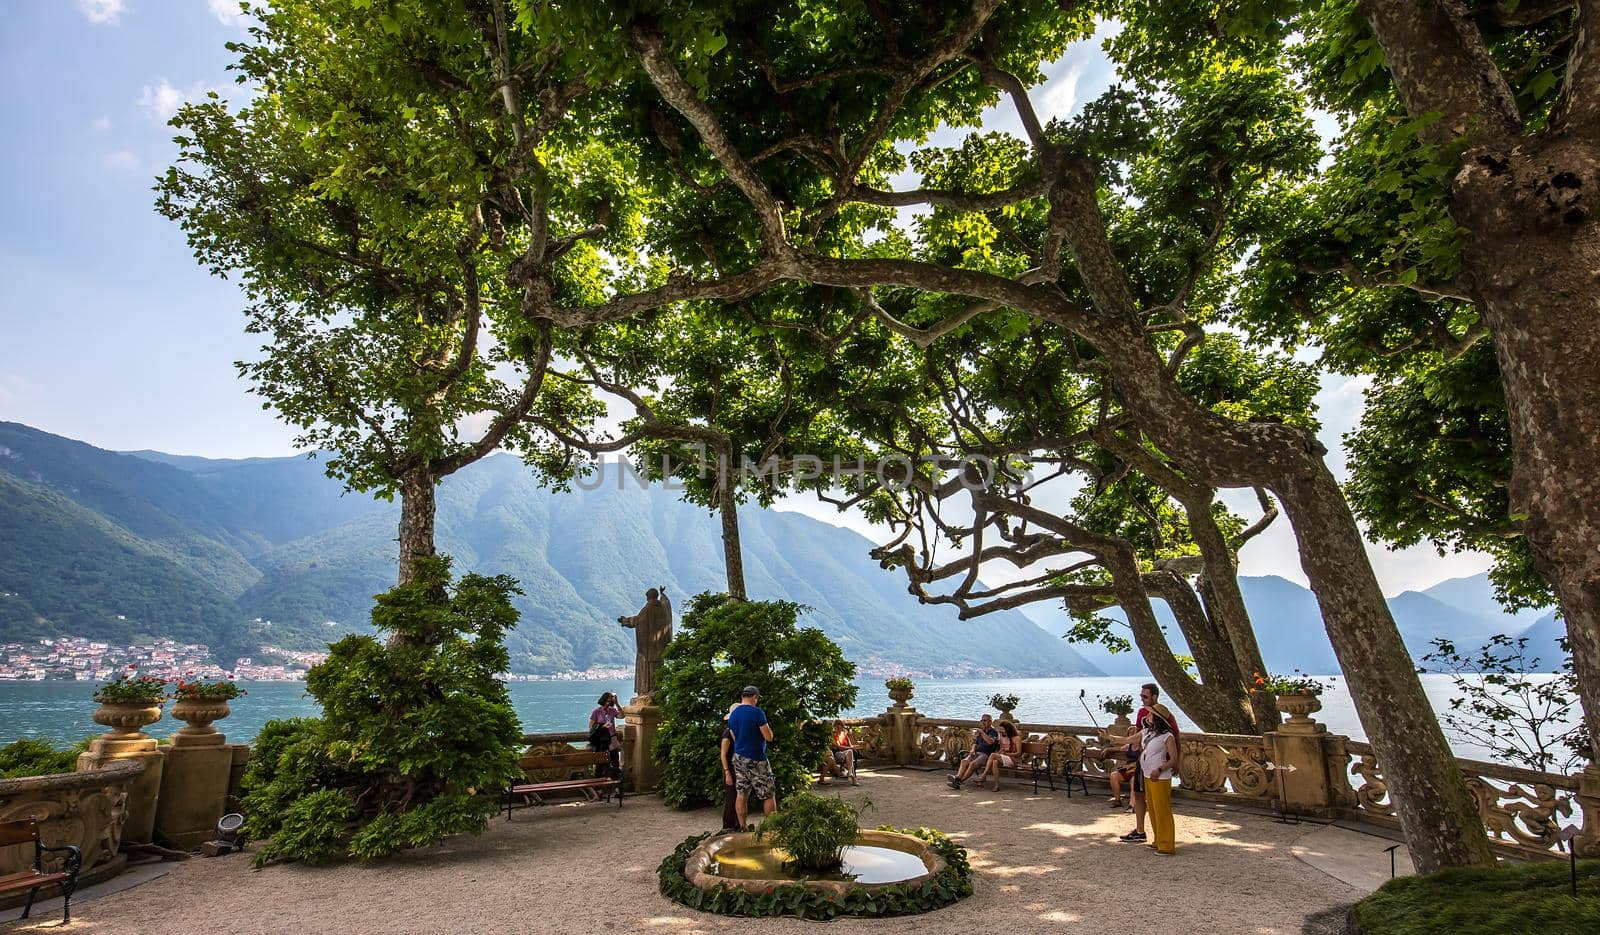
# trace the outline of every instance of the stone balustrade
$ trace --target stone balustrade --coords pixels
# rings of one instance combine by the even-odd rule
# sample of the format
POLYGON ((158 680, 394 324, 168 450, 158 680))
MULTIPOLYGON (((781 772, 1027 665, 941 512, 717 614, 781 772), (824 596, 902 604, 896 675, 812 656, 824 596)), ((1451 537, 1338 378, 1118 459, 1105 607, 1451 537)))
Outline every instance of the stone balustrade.
MULTIPOLYGON (((1184 732, 1175 796, 1233 803, 1322 818, 1346 818, 1399 827, 1378 759, 1370 745, 1327 732, 1324 726, 1304 715, 1262 736, 1184 732)), ((1600 768, 1568 776, 1467 759, 1457 759, 1492 843, 1503 854, 1525 858, 1560 856, 1562 828, 1577 828, 1574 844, 1581 856, 1600 856, 1600 768)), ((949 769, 967 754, 976 720, 925 717, 908 705, 897 704, 878 717, 844 719, 854 729, 863 763, 949 769)), ((1093 726, 1019 722, 1026 739, 1051 743, 1052 771, 1062 776, 1071 768, 1103 774, 1117 763, 1083 755, 1104 746, 1105 731, 1093 726)))
MULTIPOLYGON (((141 761, 124 759, 90 770, 0 780, 0 822, 32 817, 39 819, 42 840, 51 846, 74 845, 80 849, 82 861, 81 883, 87 884, 119 872, 127 861, 119 852, 128 815, 130 791, 147 769, 141 761)), ((32 868, 33 854, 32 844, 0 847, 0 877, 32 868)), ((18 892, 0 900, 0 907, 22 902, 27 894, 18 892)), ((46 855, 55 864, 47 869, 58 868, 63 855, 46 855)))

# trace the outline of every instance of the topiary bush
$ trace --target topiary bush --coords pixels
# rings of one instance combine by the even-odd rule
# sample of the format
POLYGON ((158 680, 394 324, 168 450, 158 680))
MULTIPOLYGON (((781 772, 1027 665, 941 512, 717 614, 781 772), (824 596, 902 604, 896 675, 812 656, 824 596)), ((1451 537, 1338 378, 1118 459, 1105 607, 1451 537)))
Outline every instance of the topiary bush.
POLYGON ((256 853, 256 864, 289 859, 320 862, 347 857, 379 858, 405 848, 429 845, 457 833, 480 833, 498 806, 496 793, 516 777, 522 732, 503 683, 496 676, 510 664, 503 637, 518 619, 509 596, 518 592, 511 578, 466 575, 450 591, 449 559, 439 558, 420 563, 415 580, 377 597, 371 622, 389 641, 366 635, 350 636, 332 645, 328 659, 308 672, 307 689, 322 705, 323 717, 268 721, 258 735, 242 789, 249 837, 270 840, 256 853))
POLYGON ((769 833, 800 869, 818 871, 833 869, 841 864, 843 848, 855 842, 858 832, 859 810, 843 798, 818 796, 808 793, 801 794, 782 801, 782 808, 759 827, 757 840, 769 833))
POLYGON ((722 802, 722 785, 719 742, 728 705, 738 701, 743 685, 754 684, 763 692, 760 701, 775 734, 768 750, 780 805, 810 784, 812 774, 828 748, 831 721, 854 703, 857 690, 852 681, 856 668, 819 629, 798 627, 800 605, 787 601, 744 602, 718 594, 702 593, 691 599, 679 632, 669 646, 658 679, 662 718, 657 738, 659 763, 665 764, 658 787, 664 801, 677 808, 722 802))

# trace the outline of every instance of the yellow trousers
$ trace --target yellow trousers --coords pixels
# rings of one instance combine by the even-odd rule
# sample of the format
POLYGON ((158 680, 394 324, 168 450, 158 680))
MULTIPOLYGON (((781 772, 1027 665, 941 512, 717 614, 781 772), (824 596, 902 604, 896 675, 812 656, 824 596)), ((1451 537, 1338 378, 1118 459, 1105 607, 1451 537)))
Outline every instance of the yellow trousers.
POLYGON ((1172 808, 1172 779, 1161 780, 1146 778, 1144 782, 1147 814, 1153 838, 1154 847, 1160 852, 1170 854, 1175 853, 1175 829, 1172 808))

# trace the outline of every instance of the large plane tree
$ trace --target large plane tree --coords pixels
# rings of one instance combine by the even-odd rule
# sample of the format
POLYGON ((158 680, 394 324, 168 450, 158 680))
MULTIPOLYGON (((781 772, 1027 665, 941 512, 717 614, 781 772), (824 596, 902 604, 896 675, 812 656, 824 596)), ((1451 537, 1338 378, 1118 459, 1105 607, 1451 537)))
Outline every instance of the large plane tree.
POLYGON ((571 336, 691 301, 724 308, 793 283, 850 292, 865 320, 913 341, 985 328, 1053 327, 1078 348, 1143 438, 1196 484, 1270 490, 1295 528, 1303 564, 1420 869, 1492 860, 1471 799, 1425 698, 1366 557, 1362 537, 1313 433, 1301 426, 1213 411, 1176 377, 1237 288, 1237 269, 1279 219, 1281 192, 1313 171, 1318 155, 1301 99, 1278 69, 1193 40, 1181 49, 1199 67, 1116 88, 1075 117, 1039 113, 1029 92, 1044 64, 1128 9, 1122 3, 864 2, 550 4, 533 0, 397 0, 389 3, 284 1, 273 5, 241 50, 241 70, 259 94, 243 111, 186 111, 189 164, 166 183, 204 261, 242 274, 287 359, 280 409, 315 426, 358 427, 330 438, 359 476, 405 495, 409 460, 374 462, 372 407, 398 407, 407 447, 428 459, 417 482, 437 476, 433 459, 484 454, 497 440, 456 441, 457 417, 482 408, 507 442, 538 452, 519 403, 530 386, 538 406, 552 383, 533 379, 571 336), (363 350, 342 339, 298 365, 301 322, 368 335, 403 326, 406 339, 363 350), (979 134, 950 149, 925 146, 936 126, 972 126, 996 103, 1015 115, 1022 135, 979 134), (528 375, 494 391, 440 408, 435 373, 452 374, 465 359, 469 385, 486 387, 517 366, 528 375), (334 387, 314 388, 326 360, 341 359, 334 387), (476 367, 458 351, 467 343, 495 356, 476 367), (908 168, 922 183, 897 189, 892 180, 908 168))

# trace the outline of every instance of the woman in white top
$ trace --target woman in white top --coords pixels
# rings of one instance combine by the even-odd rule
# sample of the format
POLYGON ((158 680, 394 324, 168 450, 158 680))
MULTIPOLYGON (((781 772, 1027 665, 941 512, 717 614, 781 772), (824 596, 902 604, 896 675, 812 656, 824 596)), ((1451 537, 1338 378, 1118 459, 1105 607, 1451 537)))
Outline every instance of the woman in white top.
POLYGON ((1142 733, 1137 744, 1140 751, 1139 769, 1144 778, 1145 800, 1153 837, 1151 845, 1159 853, 1170 855, 1175 853, 1175 829, 1171 801, 1171 786, 1179 761, 1179 746, 1172 729, 1172 715, 1164 706, 1156 705, 1151 709, 1146 728, 1142 733))

